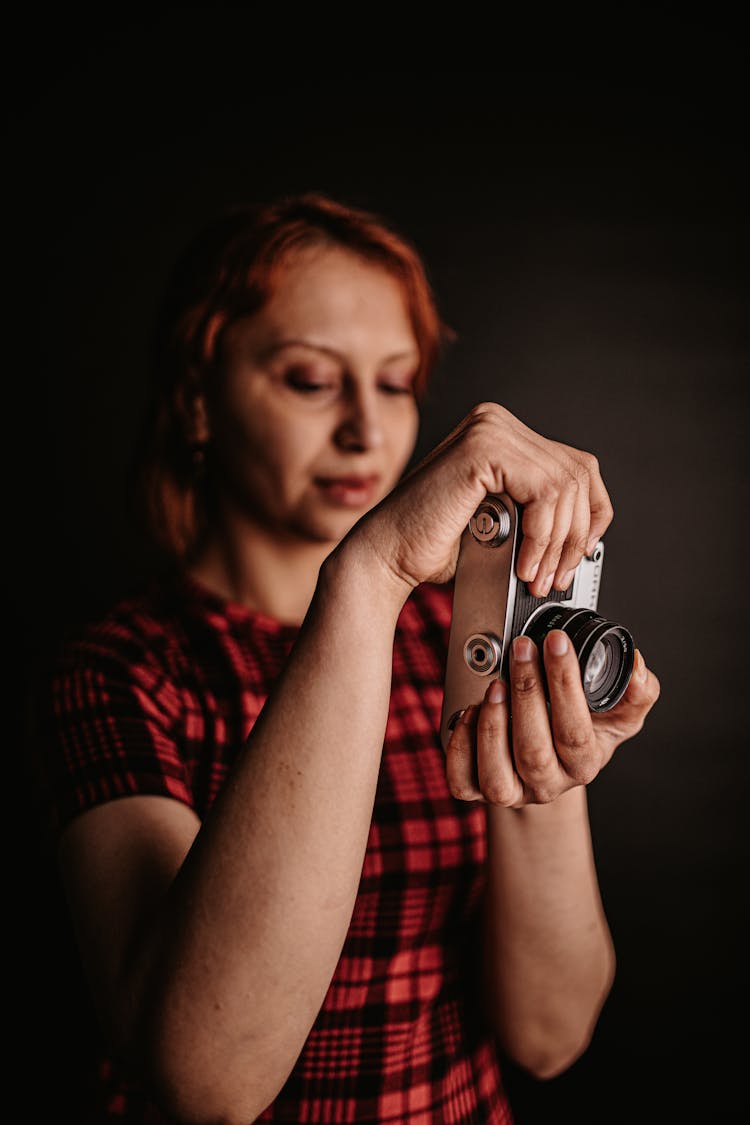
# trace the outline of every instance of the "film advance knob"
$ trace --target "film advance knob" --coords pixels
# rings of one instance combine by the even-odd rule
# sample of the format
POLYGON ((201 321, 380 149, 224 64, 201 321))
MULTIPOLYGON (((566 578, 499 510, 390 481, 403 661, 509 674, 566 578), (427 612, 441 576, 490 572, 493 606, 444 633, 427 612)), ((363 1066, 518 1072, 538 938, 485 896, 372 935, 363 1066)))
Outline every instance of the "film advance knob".
POLYGON ((470 530, 475 539, 482 544, 490 546, 498 546, 505 542, 510 534, 511 526, 510 514, 505 506, 498 501, 484 501, 470 519, 470 530))

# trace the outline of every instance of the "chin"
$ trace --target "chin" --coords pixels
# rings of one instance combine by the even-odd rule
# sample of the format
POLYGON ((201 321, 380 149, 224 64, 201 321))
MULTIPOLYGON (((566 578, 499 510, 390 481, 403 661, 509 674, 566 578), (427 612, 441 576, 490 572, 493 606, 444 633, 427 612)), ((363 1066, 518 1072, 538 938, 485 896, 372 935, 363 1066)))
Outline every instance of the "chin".
POLYGON ((372 504, 359 510, 350 509, 344 510, 313 511, 309 510, 297 521, 291 526, 303 537, 321 543, 329 543, 332 548, 341 541, 360 519, 371 509, 372 504))

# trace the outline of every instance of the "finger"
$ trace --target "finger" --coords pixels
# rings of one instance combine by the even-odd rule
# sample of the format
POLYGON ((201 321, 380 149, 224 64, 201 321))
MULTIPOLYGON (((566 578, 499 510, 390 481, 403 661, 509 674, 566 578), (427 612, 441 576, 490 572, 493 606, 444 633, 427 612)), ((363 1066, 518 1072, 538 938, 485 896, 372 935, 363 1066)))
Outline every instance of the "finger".
POLYGON ((661 689, 659 679, 647 667, 640 651, 636 649, 633 670, 629 684, 622 698, 610 711, 593 716, 593 722, 598 735, 609 739, 613 749, 622 742, 638 733, 641 729, 648 714, 659 698, 661 689))
POLYGON ((478 785, 485 799, 492 804, 509 807, 521 802, 523 798, 523 786, 514 769, 509 734, 508 690, 503 680, 495 679, 489 686, 479 710, 476 727, 477 735, 476 745, 478 785))
POLYGON ((587 458, 591 467, 589 475, 589 505, 590 511, 589 538, 586 550, 586 554, 592 554, 598 542, 612 521, 614 514, 614 510, 607 490, 601 476, 597 459, 589 454, 587 458))
POLYGON ((590 503, 589 480, 587 475, 582 474, 580 478, 567 538, 561 552, 553 584, 557 590, 566 591, 574 579, 576 569, 586 551, 590 535, 590 503))
POLYGON ((588 502, 588 512, 585 518, 581 518, 581 524, 588 522, 588 538, 584 552, 590 556, 612 520, 614 512, 610 498, 602 477, 599 462, 594 454, 560 443, 560 447, 574 465, 574 472, 581 486, 587 494, 588 502))
POLYGON ((530 588, 535 597, 545 597, 550 591, 558 568, 561 555, 565 544, 568 539, 576 503, 578 488, 575 478, 569 477, 567 482, 558 495, 550 540, 540 562, 536 579, 530 588))
POLYGON ((516 771, 534 803, 545 803, 554 799, 564 788, 562 774, 552 740, 538 650, 528 637, 522 636, 515 639, 511 649, 510 674, 513 754, 516 771))
POLYGON ((592 720, 592 716, 585 697, 577 655, 567 635, 560 630, 552 630, 547 634, 544 644, 544 663, 550 707, 550 720, 555 749, 562 768, 569 778, 579 784, 588 784, 598 773, 603 763, 592 720))
POLYGON ((446 774, 449 790, 452 796, 459 800, 466 801, 482 800, 482 794, 478 783, 475 752, 477 706, 471 706, 466 709, 454 727, 446 749, 446 774))
POLYGON ((531 586, 538 578, 540 582, 547 574, 541 568, 541 562, 552 539, 558 492, 550 480, 545 486, 539 485, 539 492, 535 499, 525 504, 522 520, 522 538, 516 564, 516 570, 519 577, 531 586))

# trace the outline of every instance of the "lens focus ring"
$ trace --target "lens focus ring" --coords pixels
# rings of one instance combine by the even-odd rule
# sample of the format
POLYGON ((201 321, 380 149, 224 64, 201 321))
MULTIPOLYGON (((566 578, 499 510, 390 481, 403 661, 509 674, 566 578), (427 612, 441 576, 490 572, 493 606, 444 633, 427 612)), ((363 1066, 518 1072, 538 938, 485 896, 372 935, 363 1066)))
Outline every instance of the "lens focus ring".
POLYGON ((627 687, 633 670, 635 645, 631 633, 618 623, 606 620, 593 610, 556 605, 544 607, 530 619, 524 632, 542 649, 546 634, 553 629, 562 629, 569 637, 578 658, 586 700, 591 711, 600 712, 609 710, 619 701, 627 687))

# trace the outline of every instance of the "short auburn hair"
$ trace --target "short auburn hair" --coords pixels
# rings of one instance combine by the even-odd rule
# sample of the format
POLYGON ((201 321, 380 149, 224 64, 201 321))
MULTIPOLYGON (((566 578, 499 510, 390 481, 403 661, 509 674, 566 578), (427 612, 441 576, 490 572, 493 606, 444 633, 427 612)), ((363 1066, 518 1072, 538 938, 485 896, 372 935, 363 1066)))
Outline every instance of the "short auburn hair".
POLYGON ((423 393, 444 338, 450 334, 441 321, 421 257, 412 244, 376 215, 316 193, 305 193, 266 204, 237 207, 219 216, 198 235, 177 262, 165 292, 155 330, 152 363, 152 398, 138 454, 137 477, 138 506, 151 539, 174 563, 186 559, 199 542, 208 522, 205 485, 195 473, 195 448, 189 437, 188 406, 207 386, 220 364, 222 336, 231 324, 260 310, 270 299, 284 273, 288 253, 312 245, 332 245, 344 248, 383 268, 400 282, 420 353, 415 388, 418 397, 423 393))

